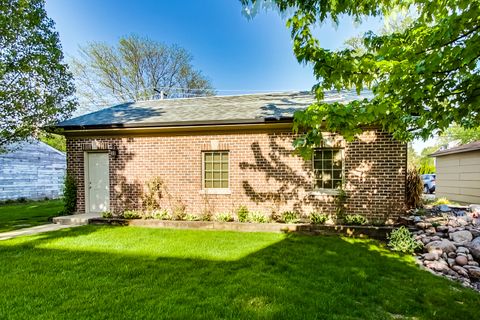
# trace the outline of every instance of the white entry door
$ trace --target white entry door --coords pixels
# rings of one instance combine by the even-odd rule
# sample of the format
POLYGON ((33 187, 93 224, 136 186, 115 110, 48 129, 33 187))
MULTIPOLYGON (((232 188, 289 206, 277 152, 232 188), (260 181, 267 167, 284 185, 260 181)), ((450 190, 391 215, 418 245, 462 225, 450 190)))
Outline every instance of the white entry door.
POLYGON ((110 200, 109 195, 110 188, 109 183, 109 160, 108 153, 87 153, 87 170, 88 170, 86 187, 88 196, 88 212, 92 213, 101 212, 109 210, 109 204, 110 200))

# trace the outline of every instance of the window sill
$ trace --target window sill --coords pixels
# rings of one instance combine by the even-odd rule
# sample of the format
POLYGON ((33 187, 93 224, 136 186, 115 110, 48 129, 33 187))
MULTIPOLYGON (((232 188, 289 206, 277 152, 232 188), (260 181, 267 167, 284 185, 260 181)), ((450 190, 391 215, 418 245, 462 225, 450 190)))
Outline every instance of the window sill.
POLYGON ((204 189, 200 190, 199 194, 214 195, 227 195, 231 194, 231 190, 228 188, 219 188, 217 189, 204 189))
POLYGON ((314 196, 319 196, 334 195, 338 195, 340 192, 340 190, 336 189, 317 189, 310 192, 309 195, 314 196))

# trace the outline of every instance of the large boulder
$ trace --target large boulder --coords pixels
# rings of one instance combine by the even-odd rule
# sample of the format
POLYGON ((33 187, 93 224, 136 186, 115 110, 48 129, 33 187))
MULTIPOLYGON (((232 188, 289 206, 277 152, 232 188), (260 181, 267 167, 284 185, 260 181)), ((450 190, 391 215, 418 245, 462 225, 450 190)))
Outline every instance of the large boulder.
POLYGON ((454 244, 450 241, 446 239, 444 239, 437 241, 433 241, 429 243, 425 246, 425 249, 430 253, 436 253, 438 254, 454 252, 456 251, 456 248, 454 244))
POLYGON ((471 232, 467 230, 462 230, 464 231, 460 231, 454 232, 449 234, 450 239, 454 242, 457 243, 466 243, 472 241, 473 237, 471 232))
POLYGON ((468 244, 469 250, 472 255, 476 260, 480 260, 480 237, 478 237, 476 238, 468 244))

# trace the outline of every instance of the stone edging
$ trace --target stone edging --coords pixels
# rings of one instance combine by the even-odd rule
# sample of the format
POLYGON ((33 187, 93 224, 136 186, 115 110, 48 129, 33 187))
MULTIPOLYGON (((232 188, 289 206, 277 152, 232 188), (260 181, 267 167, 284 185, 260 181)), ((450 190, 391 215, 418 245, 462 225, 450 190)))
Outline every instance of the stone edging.
POLYGON ((183 221, 131 219, 107 218, 93 218, 89 220, 89 224, 124 225, 158 228, 188 229, 211 230, 223 230, 247 232, 273 232, 296 233, 301 233, 323 235, 343 235, 353 237, 368 237, 381 240, 385 240, 387 235, 395 228, 388 226, 356 226, 334 225, 291 224, 271 223, 251 223, 229 222, 205 221, 183 221))

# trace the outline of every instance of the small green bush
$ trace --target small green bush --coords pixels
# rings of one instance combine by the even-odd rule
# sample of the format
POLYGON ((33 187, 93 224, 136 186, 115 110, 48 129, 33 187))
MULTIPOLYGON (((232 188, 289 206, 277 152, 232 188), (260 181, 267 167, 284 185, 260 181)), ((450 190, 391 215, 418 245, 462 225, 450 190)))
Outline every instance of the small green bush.
POLYGON ((403 226, 394 230, 386 237, 389 241, 388 246, 394 251, 398 251, 412 254, 418 249, 422 248, 424 246, 420 242, 416 241, 413 236, 408 229, 403 226))
POLYGON ((166 209, 159 209, 161 210, 156 210, 152 211, 152 215, 154 219, 161 220, 171 220, 171 217, 169 213, 166 209))
POLYGON ((249 213, 248 220, 249 222, 258 223, 268 223, 269 221, 269 219, 262 213, 257 211, 253 211, 249 213))
POLYGON ((101 213, 102 218, 113 218, 113 216, 112 212, 108 211, 105 211, 101 213))
POLYGON ((172 218, 174 220, 185 220, 187 214, 185 205, 181 204, 178 205, 174 207, 176 208, 173 209, 172 218))
POLYGON ((328 219, 328 215, 321 213, 315 212, 311 212, 309 218, 310 216, 310 222, 313 224, 324 224, 328 219))
POLYGON ((367 219, 364 216, 356 214, 354 215, 345 215, 344 218, 345 223, 349 225, 363 225, 367 223, 367 219))
POLYGON ((299 221, 299 213, 295 211, 286 211, 281 213, 281 217, 282 221, 288 224, 289 223, 298 223, 299 221))
POLYGON ((75 213, 76 209, 77 195, 77 185, 75 180, 73 176, 68 174, 65 177, 63 191, 63 198, 64 208, 62 212, 62 214, 66 215, 70 215, 75 213))
POLYGON ((225 213, 221 213, 217 214, 216 219, 217 221, 222 222, 228 222, 233 221, 233 219, 232 215, 228 212, 223 212, 225 213))
POLYGON ((187 221, 199 221, 200 219, 200 217, 196 215, 192 214, 186 214, 184 219, 187 221))
POLYGON ((238 221, 241 222, 248 222, 249 218, 249 211, 247 207, 245 206, 240 206, 237 211, 236 213, 238 221))
POLYGON ((122 215, 124 219, 140 219, 142 217, 142 213, 140 211, 134 210, 125 210, 122 215))
POLYGON ((199 217, 199 220, 202 221, 212 221, 213 219, 213 213, 209 210, 204 210, 199 217))

